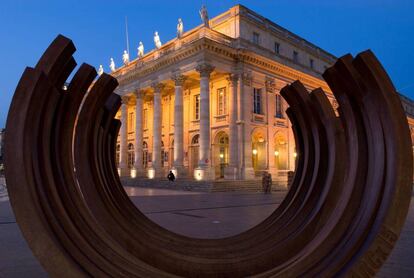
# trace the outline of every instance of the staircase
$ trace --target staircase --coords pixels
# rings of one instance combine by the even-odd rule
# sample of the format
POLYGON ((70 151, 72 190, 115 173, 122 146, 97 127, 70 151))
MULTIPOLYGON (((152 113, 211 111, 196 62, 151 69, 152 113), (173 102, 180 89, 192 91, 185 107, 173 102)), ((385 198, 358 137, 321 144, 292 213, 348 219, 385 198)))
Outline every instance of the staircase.
MULTIPOLYGON (((134 186, 148 188, 170 189, 175 190, 179 190, 203 192, 233 192, 237 191, 242 192, 263 192, 262 188, 261 179, 247 180, 223 180, 203 181, 199 181, 189 178, 182 178, 172 182, 165 179, 152 179, 142 178, 136 179, 124 177, 120 179, 124 186, 134 186)), ((273 183, 272 191, 286 190, 286 186, 273 183)))

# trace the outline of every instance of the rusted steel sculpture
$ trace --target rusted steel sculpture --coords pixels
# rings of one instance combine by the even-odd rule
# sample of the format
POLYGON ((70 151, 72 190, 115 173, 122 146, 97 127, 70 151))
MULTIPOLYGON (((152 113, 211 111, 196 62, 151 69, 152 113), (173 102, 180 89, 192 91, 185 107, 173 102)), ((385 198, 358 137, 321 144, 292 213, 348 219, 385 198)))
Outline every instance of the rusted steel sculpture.
POLYGON ((36 66, 25 70, 14 95, 7 121, 6 156, 6 175, 11 203, 20 227, 33 252, 50 275, 56 277, 181 277, 291 277, 306 276, 319 277, 342 276, 363 277, 375 275, 395 245, 406 217, 411 196, 412 160, 411 139, 404 112, 396 92, 385 71, 372 53, 367 51, 354 58, 349 55, 342 57, 323 74, 339 103, 338 118, 323 91, 319 88, 309 93, 299 81, 282 89, 282 94, 289 104, 288 115, 293 125, 298 154, 297 170, 290 189, 281 205, 263 222, 250 230, 233 237, 214 240, 188 238, 166 230, 149 220, 131 202, 123 189, 116 171, 114 159, 116 138, 121 123, 113 118, 120 105, 120 98, 113 93, 118 81, 105 73, 90 87, 97 73, 91 66, 83 64, 76 73, 66 91, 61 89, 76 64, 72 56, 75 50, 73 43, 63 36, 58 36, 45 52, 36 66))

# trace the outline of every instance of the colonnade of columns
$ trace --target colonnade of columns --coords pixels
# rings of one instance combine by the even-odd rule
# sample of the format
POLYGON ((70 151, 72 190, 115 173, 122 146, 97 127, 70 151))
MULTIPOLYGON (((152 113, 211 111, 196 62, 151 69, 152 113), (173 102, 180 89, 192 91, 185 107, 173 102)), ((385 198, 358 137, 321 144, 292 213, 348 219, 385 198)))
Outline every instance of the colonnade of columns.
MULTIPOLYGON (((144 172, 142 155, 143 149, 143 95, 142 91, 138 90, 134 92, 136 103, 135 147, 134 151, 135 157, 134 164, 134 168, 136 176, 161 177, 165 174, 162 168, 161 158, 162 126, 162 112, 161 97, 164 84, 156 82, 152 84, 153 92, 153 118, 152 165, 147 174, 144 172)), ((193 176, 197 179, 210 179, 214 178, 214 171, 211 167, 210 108, 210 76, 214 69, 212 65, 204 63, 197 66, 196 70, 200 75, 200 115, 199 124, 200 128, 199 133, 199 156, 198 165, 193 176)), ((175 83, 174 124, 174 148, 172 169, 179 175, 191 175, 194 173, 186 173, 184 166, 184 140, 183 87, 187 76, 177 73, 172 78, 175 83)), ((237 179, 239 165, 238 158, 238 133, 237 122, 238 118, 237 109, 238 102, 237 98, 238 92, 238 75, 230 74, 228 80, 230 88, 229 123, 229 136, 230 140, 229 165, 226 171, 226 177, 232 179, 237 179)), ((127 159, 127 107, 128 97, 124 96, 122 99, 121 112, 121 120, 122 124, 120 134, 120 157, 119 166, 121 175, 126 175, 128 170, 127 159)))
MULTIPOLYGON (((200 180, 214 179, 216 174, 211 161, 214 157, 212 153, 211 132, 210 77, 215 68, 208 63, 198 64, 195 70, 200 74, 199 118, 199 135, 198 164, 193 173, 188 172, 189 167, 184 167, 184 159, 185 155, 184 144, 184 84, 188 77, 180 73, 174 73, 171 78, 174 82, 174 108, 173 151, 168 170, 172 170, 178 177, 188 176, 200 180)), ((252 160, 252 123, 251 116, 252 98, 249 93, 252 89, 252 77, 246 73, 231 73, 227 75, 228 89, 228 101, 227 105, 228 121, 228 163, 224 170, 224 179, 249 179, 254 177, 255 173, 252 160)), ((144 91, 140 90, 133 92, 136 101, 135 120, 134 165, 133 169, 134 175, 128 167, 128 142, 127 138, 128 114, 127 108, 128 100, 127 96, 122 97, 120 141, 120 157, 119 166, 121 175, 128 175, 153 178, 164 177, 167 173, 163 166, 162 148, 162 93, 166 85, 157 81, 151 85, 153 92, 152 143, 152 162, 150 168, 144 169, 143 160, 143 138, 144 132, 143 113, 144 91)), ((266 148, 267 167, 270 172, 275 168, 273 155, 274 141, 265 143, 271 145, 266 148)), ((269 123, 273 114, 268 112, 269 123)), ((267 134, 268 141, 272 135, 267 134)), ((266 104, 275 106, 273 102, 266 104)), ((294 149, 288 151, 294 152, 294 149)))

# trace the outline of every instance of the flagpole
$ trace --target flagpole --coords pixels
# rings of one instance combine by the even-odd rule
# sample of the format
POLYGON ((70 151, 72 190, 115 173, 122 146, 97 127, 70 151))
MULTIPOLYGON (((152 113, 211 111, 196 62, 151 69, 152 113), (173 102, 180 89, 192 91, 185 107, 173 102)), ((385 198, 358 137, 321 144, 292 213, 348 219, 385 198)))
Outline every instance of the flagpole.
POLYGON ((128 56, 130 54, 129 49, 129 40, 128 31, 128 27, 127 16, 125 16, 125 21, 126 37, 126 43, 128 56))

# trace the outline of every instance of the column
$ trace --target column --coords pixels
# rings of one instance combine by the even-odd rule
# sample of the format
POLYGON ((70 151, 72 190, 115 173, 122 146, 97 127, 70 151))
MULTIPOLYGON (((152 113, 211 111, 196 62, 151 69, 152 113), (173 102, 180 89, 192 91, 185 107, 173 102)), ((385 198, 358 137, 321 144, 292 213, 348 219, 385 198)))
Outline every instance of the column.
POLYGON ((267 145, 267 149, 268 171, 272 176, 273 182, 277 184, 278 178, 279 180, 278 170, 275 163, 276 158, 275 151, 275 139, 274 137, 275 131, 280 128, 275 129, 274 126, 276 111, 276 92, 277 90, 275 81, 272 77, 267 77, 265 82, 267 102, 266 108, 267 107, 266 111, 267 123, 267 138, 268 136, 267 145))
POLYGON ((136 115, 135 136, 135 144, 134 148, 135 154, 135 159, 134 163, 135 175, 137 177, 144 177, 143 160, 143 126, 142 122, 143 106, 143 99, 144 93, 138 89, 134 93, 136 100, 135 117, 136 115))
POLYGON ((211 168, 210 158, 210 89, 209 91, 210 75, 214 68, 214 67, 208 64, 204 63, 197 66, 196 70, 200 73, 200 137, 199 142, 200 146, 199 151, 199 167, 195 171, 195 179, 200 180, 212 179, 214 174, 211 168))
POLYGON ((152 166, 148 173, 148 178, 155 178, 164 177, 164 173, 162 168, 161 157, 161 151, 162 147, 161 143, 162 139, 162 113, 161 96, 161 92, 164 87, 164 85, 160 83, 154 83, 152 86, 154 90, 153 103, 153 131, 152 154, 152 166))
POLYGON ((174 114, 174 149, 173 166, 173 170, 176 176, 177 177, 186 175, 185 170, 183 166, 184 152, 184 129, 183 131, 184 125, 183 102, 183 87, 186 77, 180 74, 178 74, 172 77, 175 82, 175 91, 174 114))
POLYGON ((120 176, 125 176, 129 175, 128 166, 128 145, 127 140, 128 132, 127 134, 128 116, 128 107, 129 97, 127 96, 122 96, 121 113, 121 119, 120 117, 121 122, 120 135, 120 151, 119 170, 120 176))
POLYGON ((238 178, 238 147, 239 145, 237 124, 238 112, 237 108, 238 102, 237 94, 238 84, 238 74, 230 74, 227 80, 229 83, 229 103, 228 107, 229 115, 229 164, 225 171, 225 179, 231 179, 233 180, 238 178))
POLYGON ((251 134, 252 130, 251 122, 253 110, 253 98, 252 77, 250 73, 244 73, 241 77, 241 87, 244 91, 242 93, 244 97, 243 118, 244 125, 243 130, 243 144, 242 148, 243 156, 242 175, 243 179, 254 179, 254 171, 252 163, 252 138, 251 134))

